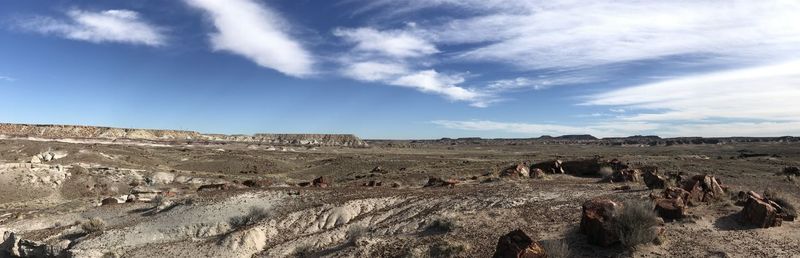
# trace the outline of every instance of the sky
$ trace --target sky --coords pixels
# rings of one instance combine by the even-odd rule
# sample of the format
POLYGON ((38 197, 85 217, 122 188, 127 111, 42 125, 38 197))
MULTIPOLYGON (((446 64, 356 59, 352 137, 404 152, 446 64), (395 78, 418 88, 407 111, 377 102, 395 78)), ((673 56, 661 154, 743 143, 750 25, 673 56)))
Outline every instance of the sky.
POLYGON ((800 0, 652 1, 624 0, 573 1, 569 0, 203 0, 0 0, 0 123, 72 124, 140 128, 178 129, 231 134, 276 133, 352 133, 370 139, 394 139, 460 137, 537 137, 543 135, 590 134, 600 137, 640 135, 725 137, 800 135, 800 14, 800 0))

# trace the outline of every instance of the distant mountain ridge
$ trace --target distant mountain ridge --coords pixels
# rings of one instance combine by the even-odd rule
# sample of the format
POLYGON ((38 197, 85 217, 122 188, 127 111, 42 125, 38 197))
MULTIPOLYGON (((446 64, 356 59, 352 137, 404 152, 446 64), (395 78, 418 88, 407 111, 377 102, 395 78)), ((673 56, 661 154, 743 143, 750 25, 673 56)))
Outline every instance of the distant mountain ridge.
POLYGON ((638 135, 626 137, 616 137, 598 138, 587 134, 585 135, 566 135, 553 137, 546 135, 534 138, 485 138, 475 137, 453 138, 445 138, 430 140, 373 140, 367 139, 366 141, 370 143, 399 143, 403 142, 411 144, 433 144, 456 145, 481 144, 519 145, 538 144, 576 144, 599 145, 635 145, 658 146, 680 145, 691 144, 719 144, 753 142, 800 142, 800 137, 789 136, 775 137, 711 137, 707 138, 701 137, 685 137, 663 138, 654 135, 646 136, 638 135))
POLYGON ((114 140, 138 140, 158 142, 232 142, 285 145, 332 146, 364 147, 368 144, 354 135, 348 134, 268 134, 242 135, 204 134, 194 131, 176 130, 142 129, 71 125, 12 124, 8 123, 0 123, 0 134, 9 137, 27 137, 51 139, 91 139, 114 140))

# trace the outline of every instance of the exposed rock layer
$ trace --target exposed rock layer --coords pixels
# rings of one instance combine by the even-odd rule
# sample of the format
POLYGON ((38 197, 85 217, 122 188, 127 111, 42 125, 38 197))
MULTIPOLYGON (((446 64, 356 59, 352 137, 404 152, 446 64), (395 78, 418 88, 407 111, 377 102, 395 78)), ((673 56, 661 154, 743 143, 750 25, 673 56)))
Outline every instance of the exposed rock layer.
POLYGON ((70 139, 141 140, 161 142, 231 142, 254 143, 281 145, 341 146, 362 147, 368 145, 363 141, 354 135, 346 134, 266 134, 244 135, 204 134, 192 131, 172 130, 140 129, 119 128, 86 126, 63 125, 7 124, 0 123, 0 134, 9 137, 27 137, 51 139, 70 139))

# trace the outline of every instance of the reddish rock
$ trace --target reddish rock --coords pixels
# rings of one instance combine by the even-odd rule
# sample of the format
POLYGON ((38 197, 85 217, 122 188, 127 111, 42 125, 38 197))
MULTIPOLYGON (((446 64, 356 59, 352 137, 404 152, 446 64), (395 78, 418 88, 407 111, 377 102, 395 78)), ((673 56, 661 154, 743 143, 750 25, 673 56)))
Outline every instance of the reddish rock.
POLYGON ((197 191, 212 191, 223 190, 227 190, 230 188, 228 184, 223 184, 225 183, 221 184, 213 184, 203 185, 198 188, 197 191))
POLYGON ((110 197, 108 198, 106 198, 101 201, 101 205, 112 205, 119 204, 119 202, 116 198, 110 197))
POLYGON ((686 207, 684 202, 681 197, 677 197, 672 199, 659 199, 655 201, 655 210, 658 215, 662 218, 667 221, 671 221, 683 218, 686 214, 686 207))
POLYGON ((517 229, 499 238, 493 258, 546 258, 547 256, 542 246, 537 242, 532 239, 520 229, 517 229))
POLYGON ((604 179, 604 181, 609 182, 637 182, 641 181, 641 172, 636 169, 630 169, 626 168, 621 170, 616 170, 609 176, 604 179))
POLYGON ((324 177, 318 177, 312 181, 312 185, 315 187, 319 187, 324 188, 329 186, 333 183, 330 180, 324 177))
POLYGON ((667 179, 659 175, 658 174, 658 168, 650 166, 652 167, 641 168, 642 172, 642 178, 646 186, 650 189, 662 189, 666 187, 667 183, 667 179))
POLYGON ((543 178, 545 177, 545 173, 542 169, 536 168, 534 168, 530 170, 530 177, 533 178, 543 178))
POLYGON ((758 198, 759 196, 750 195, 741 213, 745 221, 760 228, 776 227, 782 224, 783 219, 780 215, 779 210, 775 206, 774 202, 772 203, 766 199, 758 198))
POLYGON ((513 166, 508 167, 502 171, 501 170, 500 176, 503 177, 517 177, 526 178, 530 177, 530 170, 529 166, 526 161, 513 166))
POLYGON ((617 233, 612 229, 611 222, 616 211, 621 209, 622 204, 613 201, 609 199, 601 198, 597 198, 585 202, 582 207, 582 215, 580 227, 580 232, 586 235, 589 243, 604 246, 609 246, 619 241, 617 233))
POLYGON ((272 181, 268 179, 259 179, 255 180, 245 180, 242 184, 248 187, 253 188, 264 188, 268 187, 272 185, 272 181))
POLYGON ((702 202, 709 202, 720 198, 724 198, 725 190, 721 183, 714 177, 709 175, 698 175, 693 177, 684 185, 684 189, 690 193, 688 201, 691 205, 696 205, 702 202))

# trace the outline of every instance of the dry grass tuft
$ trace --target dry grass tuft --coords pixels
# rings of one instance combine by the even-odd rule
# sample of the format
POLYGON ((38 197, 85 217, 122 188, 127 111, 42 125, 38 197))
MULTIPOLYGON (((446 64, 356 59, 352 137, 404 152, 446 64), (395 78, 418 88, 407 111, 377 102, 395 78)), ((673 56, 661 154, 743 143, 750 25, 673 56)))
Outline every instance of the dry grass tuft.
POLYGON ((106 228, 106 224, 102 219, 97 217, 93 217, 88 220, 81 223, 81 227, 86 233, 103 232, 106 228))
POLYGON ((613 225, 619 236, 620 241, 626 248, 634 249, 639 245, 653 242, 657 237, 656 227, 659 223, 658 217, 653 208, 652 204, 648 201, 629 201, 624 203, 623 208, 614 218, 613 225))
POLYGON ((259 207, 251 207, 250 211, 245 215, 233 217, 229 219, 229 223, 232 228, 239 228, 252 225, 265 218, 269 216, 268 212, 266 209, 259 207))
POLYGON ((430 257, 436 258, 440 257, 444 258, 455 257, 460 257, 469 250, 469 246, 465 243, 447 240, 442 240, 437 242, 430 246, 429 253, 430 257))
POLYGON ((543 247, 548 258, 566 258, 573 257, 571 250, 566 240, 562 239, 563 240, 557 240, 541 241, 542 247, 543 247))

